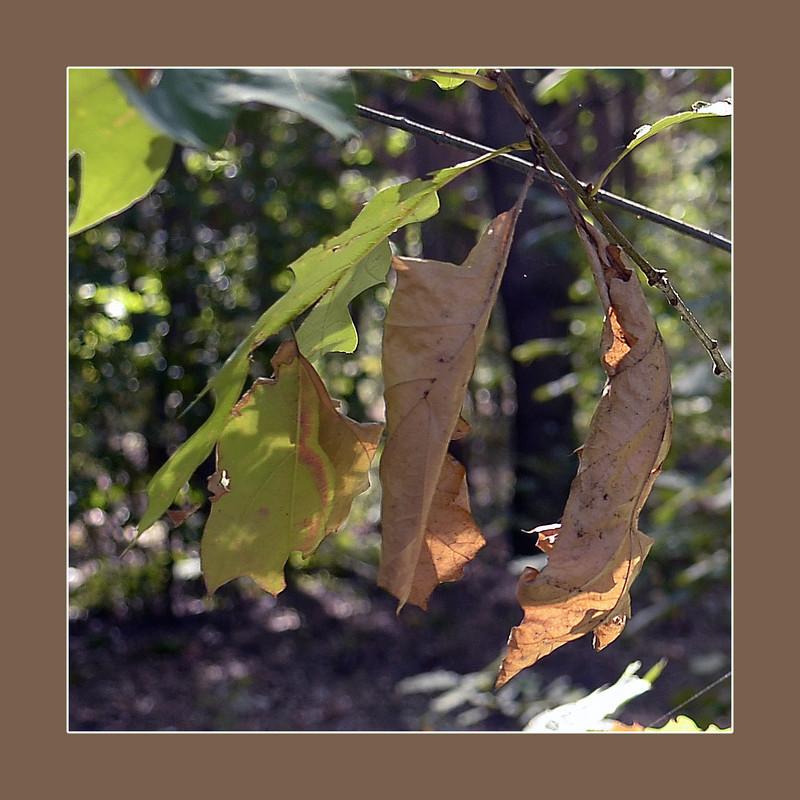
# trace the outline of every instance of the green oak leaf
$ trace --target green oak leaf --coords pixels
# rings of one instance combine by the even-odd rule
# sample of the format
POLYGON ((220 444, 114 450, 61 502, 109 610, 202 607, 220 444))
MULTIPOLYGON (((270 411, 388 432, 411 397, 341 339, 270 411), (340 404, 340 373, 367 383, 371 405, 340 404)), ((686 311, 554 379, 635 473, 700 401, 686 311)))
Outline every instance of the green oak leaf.
POLYGON ((597 193, 610 173, 622 159, 626 157, 630 152, 651 137, 674 125, 701 118, 732 116, 732 104, 730 100, 711 103, 700 101, 694 104, 691 110, 664 117, 651 125, 643 125, 634 132, 634 137, 621 154, 607 167, 598 180, 591 193, 593 195, 597 193))
POLYGON ((81 161, 80 193, 76 214, 69 227, 69 235, 77 234, 128 208, 150 192, 164 173, 173 149, 173 141, 149 125, 129 102, 106 69, 69 69, 69 155, 79 154, 81 161))
POLYGON ((354 96, 346 69, 255 68, 251 69, 197 69, 174 68, 163 70, 159 81, 143 93, 128 73, 121 70, 114 71, 117 80, 145 117, 175 140, 196 149, 214 151, 221 147, 242 105, 255 102, 293 111, 326 130, 337 140, 344 140, 359 133, 350 120, 355 116, 354 96))
POLYGON ((308 557, 327 534, 339 528, 347 516, 354 497, 369 487, 368 473, 383 427, 382 423, 357 423, 340 413, 310 363, 300 355, 294 340, 282 343, 272 360, 274 378, 258 379, 235 407, 217 445, 217 470, 208 485, 225 487, 212 495, 212 509, 201 541, 201 562, 209 593, 236 577, 250 576, 266 591, 276 595, 286 586, 282 570, 293 551, 308 557))

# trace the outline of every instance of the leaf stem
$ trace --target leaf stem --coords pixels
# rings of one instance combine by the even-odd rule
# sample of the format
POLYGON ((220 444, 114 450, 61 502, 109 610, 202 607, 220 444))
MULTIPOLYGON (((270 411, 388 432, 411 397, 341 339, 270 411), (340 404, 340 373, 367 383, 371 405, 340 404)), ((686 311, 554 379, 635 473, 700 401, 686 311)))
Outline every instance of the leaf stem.
POLYGON ((650 283, 662 292, 671 306, 675 307, 682 319, 708 352, 714 364, 714 373, 722 376, 728 380, 732 380, 732 372, 722 355, 717 341, 709 336, 672 286, 664 270, 654 268, 638 251, 605 213, 596 198, 591 195, 591 185, 585 186, 578 181, 551 146, 522 102, 505 70, 498 69, 491 72, 505 98, 524 123, 529 141, 536 156, 545 160, 560 175, 553 175, 554 180, 563 179, 589 210, 608 237, 622 248, 625 252, 640 268, 650 283))
MULTIPOLYGON (((604 190, 597 190, 596 195, 598 200, 627 212, 669 228, 677 232, 708 244, 727 252, 732 250, 732 242, 720 234, 688 224, 643 205, 604 190)), ((494 148, 444 131, 435 129, 411 119, 357 104, 357 114, 363 118, 428 138, 438 143, 455 147, 471 153, 480 154, 492 152, 494 148)), ((495 159, 497 163, 526 175, 531 169, 531 162, 521 157, 507 154, 499 156, 495 159)), ((541 166, 535 166, 536 179, 549 182, 548 172, 541 166)), ((565 189, 570 184, 560 175, 556 174, 555 178, 565 189)))

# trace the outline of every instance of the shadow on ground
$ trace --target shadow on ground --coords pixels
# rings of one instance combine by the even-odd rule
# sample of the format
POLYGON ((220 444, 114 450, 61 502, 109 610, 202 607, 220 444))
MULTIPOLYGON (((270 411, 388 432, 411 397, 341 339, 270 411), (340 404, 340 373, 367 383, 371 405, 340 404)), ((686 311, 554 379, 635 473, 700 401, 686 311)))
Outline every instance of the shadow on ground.
MULTIPOLYGON (((614 682, 631 661, 642 662, 641 675, 663 657, 670 661, 651 691, 630 703, 619 716, 623 721, 650 724, 728 669, 729 632, 708 614, 709 595, 688 601, 685 608, 621 638, 603 652, 593 652, 589 636, 560 648, 507 684, 517 702, 496 703, 490 687, 509 632, 522 616, 515 599, 516 580, 490 546, 469 568, 463 580, 437 588, 427 613, 408 606, 397 618, 394 600, 358 574, 336 582, 301 577, 279 595, 231 596, 223 606, 206 611, 196 598, 176 614, 130 617, 92 616, 69 623, 69 726, 71 731, 414 731, 437 730, 520 731, 532 708, 547 706, 547 698, 571 699, 614 682), (401 680, 429 672, 434 682, 484 670, 475 689, 450 703, 437 701, 435 693, 403 693, 397 686, 401 680)), ((726 727, 730 724, 729 701, 730 681, 726 682, 681 712, 726 727)))

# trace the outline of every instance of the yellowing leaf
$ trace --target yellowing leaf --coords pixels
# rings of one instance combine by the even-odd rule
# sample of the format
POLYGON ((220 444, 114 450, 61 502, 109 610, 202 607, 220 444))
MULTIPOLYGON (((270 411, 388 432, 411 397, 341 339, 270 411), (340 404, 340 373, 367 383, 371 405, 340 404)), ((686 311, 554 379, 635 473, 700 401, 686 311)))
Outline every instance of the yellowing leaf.
POLYGON ((518 581, 518 599, 525 614, 521 624, 511 631, 507 653, 497 680, 497 687, 559 646, 594 631, 594 648, 600 650, 618 637, 630 615, 630 588, 653 541, 637 529, 639 515, 668 451, 671 438, 671 396, 669 368, 666 350, 637 278, 617 246, 612 245, 571 207, 582 243, 586 249, 606 315, 601 346, 602 360, 608 379, 580 455, 580 465, 570 491, 560 527, 548 526, 539 530, 539 545, 548 555, 548 563, 540 572, 527 567, 518 581))
POLYGON ((464 431, 459 421, 466 390, 504 271, 518 215, 529 186, 528 182, 514 207, 493 220, 462 266, 424 259, 393 259, 398 281, 387 312, 383 345, 387 436, 380 469, 382 488, 382 548, 378 584, 398 598, 400 608, 408 601, 425 608, 428 596, 438 582, 459 577, 464 563, 471 559, 484 542, 469 512, 462 467, 448 458, 448 443, 464 431))
POLYGON ((275 595, 285 587, 283 568, 291 552, 312 553, 327 534, 337 529, 346 519, 353 498, 368 487, 368 473, 383 426, 377 423, 359 424, 340 413, 311 364, 299 354, 295 341, 284 342, 273 357, 274 378, 257 380, 234 408, 217 445, 217 471, 208 482, 213 506, 202 538, 201 555, 206 584, 210 593, 226 582, 241 576, 250 576, 265 590, 275 595))

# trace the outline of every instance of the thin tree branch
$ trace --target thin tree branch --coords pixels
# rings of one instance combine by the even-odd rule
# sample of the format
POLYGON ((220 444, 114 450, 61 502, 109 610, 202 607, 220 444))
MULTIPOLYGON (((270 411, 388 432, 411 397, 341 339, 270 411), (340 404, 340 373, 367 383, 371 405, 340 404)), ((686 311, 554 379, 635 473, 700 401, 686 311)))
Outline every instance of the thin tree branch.
MULTIPOLYGON (((597 199, 627 212, 669 228, 677 232, 701 241, 728 252, 732 249, 731 241, 715 232, 687 224, 648 207, 601 189, 594 195, 597 199)), ((356 109, 361 117, 425 137, 442 144, 447 144, 471 153, 480 154, 491 152, 494 148, 439 130, 429 127, 405 117, 394 115, 361 105, 356 105, 356 109)), ((527 175, 532 166, 531 162, 521 157, 505 154, 495 158, 493 161, 527 175)), ((536 166, 536 179, 549 182, 547 171, 541 166, 536 166)), ((562 175, 553 173, 557 182, 566 189, 570 184, 562 175)))
POLYGON ((542 158, 559 173, 592 214, 610 239, 618 244, 642 270, 650 283, 664 293, 670 305, 676 308, 681 317, 707 350, 713 361, 715 373, 731 381, 732 372, 722 355, 717 341, 709 336, 673 288, 664 271, 655 269, 634 247, 605 213, 586 188, 572 174, 548 142, 520 99, 509 76, 504 70, 498 69, 491 73, 509 103, 524 123, 527 135, 536 158, 542 158))

